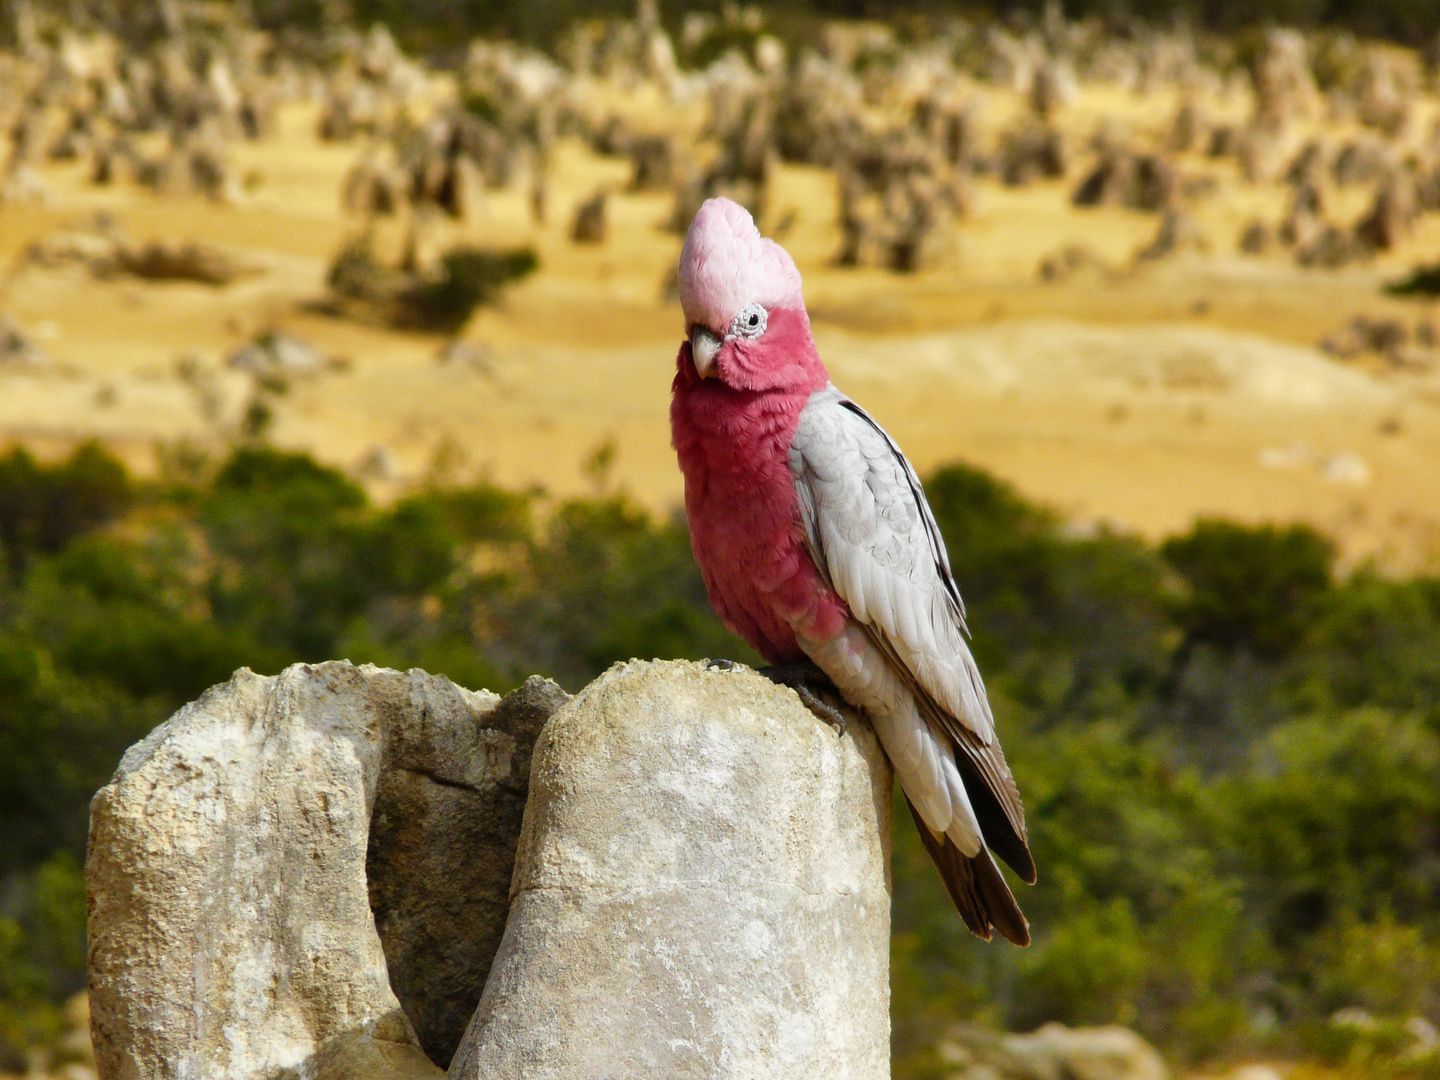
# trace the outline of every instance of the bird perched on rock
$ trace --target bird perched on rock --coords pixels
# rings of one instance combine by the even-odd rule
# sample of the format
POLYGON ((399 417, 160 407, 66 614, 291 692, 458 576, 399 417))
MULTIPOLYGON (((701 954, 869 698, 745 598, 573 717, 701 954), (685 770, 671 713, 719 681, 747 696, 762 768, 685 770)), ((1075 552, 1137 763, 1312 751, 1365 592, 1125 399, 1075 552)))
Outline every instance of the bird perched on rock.
POLYGON ((702 204, 684 241, 677 278, 688 334, 678 354, 671 409, 672 437, 682 471, 691 542, 713 605, 725 624, 778 667, 769 670, 823 712, 804 673, 830 680, 848 702, 864 710, 894 768, 922 837, 960 914, 974 934, 989 939, 992 928, 1017 945, 1029 943, 1028 925, 990 854, 1001 856, 1026 883, 1035 881, 1021 801, 1000 747, 983 683, 966 642, 965 612, 937 526, 913 469, 884 429, 831 384, 812 337, 798 270, 785 249, 761 236, 747 210, 721 197, 702 204))

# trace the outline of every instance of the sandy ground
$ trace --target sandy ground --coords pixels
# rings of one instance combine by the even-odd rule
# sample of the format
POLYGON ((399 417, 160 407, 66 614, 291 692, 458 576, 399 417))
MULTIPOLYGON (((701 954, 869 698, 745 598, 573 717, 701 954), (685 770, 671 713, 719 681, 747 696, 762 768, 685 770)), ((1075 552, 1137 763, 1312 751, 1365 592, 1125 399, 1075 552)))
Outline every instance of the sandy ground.
MULTIPOLYGON (((800 263, 821 352, 837 382, 888 427, 922 471, 959 459, 983 466, 1064 513, 1080 531, 1103 523, 1157 537, 1183 528, 1198 514, 1313 523, 1336 536, 1349 562, 1373 558, 1398 571, 1440 563, 1440 376, 1391 372, 1375 362, 1337 362, 1314 345, 1357 313, 1430 316, 1430 304, 1385 298, 1379 286, 1440 249, 1440 216, 1430 215, 1400 251, 1344 271, 1299 270, 1288 257, 1241 258, 1235 240, 1251 216, 1279 217, 1283 189, 1245 187, 1222 167, 1194 158, 1193 170, 1215 172, 1219 188, 1194 209, 1212 249, 1137 267, 1131 255, 1156 233, 1156 216, 1116 209, 1074 210, 1067 199, 1076 179, 1009 190, 985 181, 951 267, 909 276, 835 268, 834 179, 821 170, 784 168, 766 216, 800 263), (1035 273, 1040 258, 1071 242, 1089 246, 1107 267, 1046 284, 1035 273)), ((45 453, 100 435, 140 468, 155 468, 155 445, 180 439, 218 448, 250 398, 249 377, 224 368, 224 357, 261 331, 284 328, 350 365, 294 383, 277 404, 273 438, 350 469, 383 446, 400 471, 374 485, 382 497, 423 476, 438 454, 507 485, 541 484, 556 496, 593 490, 583 462, 608 439, 617 449, 612 480, 657 510, 677 502, 681 483, 668 442, 668 388, 682 327, 677 304, 661 294, 681 238, 663 230, 670 196, 625 194, 628 166, 562 142, 555 157, 548 224, 532 226, 522 191, 492 193, 480 220, 442 227, 436 243, 534 244, 543 269, 472 320, 461 336, 484 348, 482 364, 440 364, 441 337, 396 332, 316 313, 330 257, 361 225, 341 212, 337 191, 360 146, 318 143, 311 107, 288 107, 277 139, 233 148, 248 193, 232 206, 87 185, 77 164, 46 168, 47 202, 0 207, 0 309, 34 334, 56 363, 44 372, 0 368, 0 440, 21 440, 45 453), (205 239, 262 262, 265 272, 226 287, 93 278, 81 268, 44 269, 23 262, 26 245, 62 230, 89 228, 104 211, 133 239, 205 239), (615 187, 608 241, 579 247, 566 236, 574 206, 603 183, 615 187)), ((1068 120, 1078 128, 1128 108, 1133 124, 1158 123, 1174 106, 1089 91, 1068 120)), ((398 246, 403 222, 382 223, 380 246, 398 246)))

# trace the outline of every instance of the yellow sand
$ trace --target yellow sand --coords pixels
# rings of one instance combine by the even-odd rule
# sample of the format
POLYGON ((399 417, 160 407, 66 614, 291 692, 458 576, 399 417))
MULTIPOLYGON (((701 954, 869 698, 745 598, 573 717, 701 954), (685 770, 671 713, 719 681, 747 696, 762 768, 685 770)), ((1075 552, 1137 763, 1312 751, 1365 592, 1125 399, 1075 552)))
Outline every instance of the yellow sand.
MULTIPOLYGON (((889 428, 922 471, 953 459, 978 463, 1059 509, 1083 529, 1102 522, 1156 536, 1183 528, 1198 514, 1312 522, 1338 537, 1350 561, 1373 557, 1398 570, 1436 562, 1440 544, 1440 376, 1385 372, 1379 362, 1337 363, 1313 347, 1357 312, 1398 314, 1412 324, 1429 306, 1382 297, 1379 286, 1440 249, 1440 215, 1428 216, 1402 250, 1346 271, 1299 270, 1285 254, 1259 259, 1236 255, 1238 233, 1256 214, 1274 222, 1285 206, 1281 186, 1242 186, 1230 167, 1191 157, 1185 168, 1216 173, 1221 187, 1193 209, 1212 250, 1131 269, 1131 254, 1155 235, 1157 216, 1116 209, 1074 210, 1067 197, 1077 179, 1014 190, 983 182, 954 266, 910 276, 835 268, 834 178, 820 169, 783 168, 764 224, 791 223, 783 238, 803 270, 818 341, 835 380, 889 428), (1086 270, 1059 284, 1039 281, 1037 262, 1068 243, 1086 244, 1116 272, 1086 270)), ((232 151, 252 188, 237 206, 88 186, 78 165, 46 167, 47 205, 0 207, 0 308, 37 335, 59 368, 42 374, 0 371, 0 435, 51 452, 99 434, 140 468, 154 468, 154 444, 183 438, 218 447, 249 398, 248 377, 220 369, 225 355, 264 329, 285 328, 353 366, 295 383, 277 405, 274 439, 350 469, 378 445, 394 451, 404 475, 375 485, 382 497, 423 476, 439 450, 507 485, 539 483, 557 495, 592 490, 582 462, 607 439, 619 450, 612 479, 658 510, 677 502, 681 484, 668 443, 667 397, 682 320, 661 289, 680 238, 663 230, 670 198, 623 192, 628 167, 565 141, 555 155, 547 225, 532 225, 523 191, 491 193, 482 221, 440 224, 434 243, 534 244, 543 269, 472 320, 462 336, 489 348, 488 368, 437 363, 442 338, 367 326, 314 313, 330 257, 361 224, 341 213, 338 187, 361 146, 318 143, 313 106, 287 106, 278 138, 232 151), (267 272, 227 287, 93 279, 81 269, 44 270, 16 262, 28 242, 60 230, 88 228, 100 210, 111 211, 131 238, 207 239, 264 260, 267 272), (579 248, 566 235, 574 207, 602 184, 614 187, 607 243, 579 248), (207 417, 198 390, 176 372, 181 355, 197 354, 215 407, 207 417)), ((1064 118, 1080 134, 1108 115, 1137 130, 1164 128, 1175 100, 1089 90, 1064 118)), ((391 220, 380 227, 381 249, 398 249, 405 223, 391 220)))

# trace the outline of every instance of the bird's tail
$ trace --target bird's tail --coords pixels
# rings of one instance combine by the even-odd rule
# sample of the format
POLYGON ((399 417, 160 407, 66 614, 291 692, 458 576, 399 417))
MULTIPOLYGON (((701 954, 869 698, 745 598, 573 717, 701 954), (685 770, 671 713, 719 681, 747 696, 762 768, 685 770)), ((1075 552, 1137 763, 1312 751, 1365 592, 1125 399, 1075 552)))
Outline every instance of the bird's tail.
POLYGON ((982 844, 976 857, 966 857, 948 836, 934 834, 926 824, 907 794, 906 801, 922 841, 940 873, 951 899, 969 929, 982 939, 990 940, 992 927, 1013 944, 1024 946, 1031 942, 1028 923, 986 847, 982 844))

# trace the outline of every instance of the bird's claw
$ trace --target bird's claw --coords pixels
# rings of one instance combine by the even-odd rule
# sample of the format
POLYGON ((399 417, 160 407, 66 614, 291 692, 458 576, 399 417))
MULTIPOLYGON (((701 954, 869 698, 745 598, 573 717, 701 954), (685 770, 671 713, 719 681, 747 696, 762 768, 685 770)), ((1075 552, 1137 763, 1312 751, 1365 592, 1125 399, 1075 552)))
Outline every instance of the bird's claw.
POLYGON ((827 675, 813 663, 802 663, 761 668, 760 673, 775 683, 792 688, 813 715, 834 728, 838 737, 843 737, 847 727, 847 718, 842 710, 823 699, 820 695, 839 697, 839 692, 827 675))
POLYGON ((710 659, 706 661, 706 668, 709 670, 730 671, 736 668, 736 662, 732 660, 721 658, 716 659, 710 659))
POLYGON ((843 737, 847 727, 847 718, 841 710, 824 701, 807 686, 803 684, 792 687, 811 712, 834 729, 837 737, 843 737))

